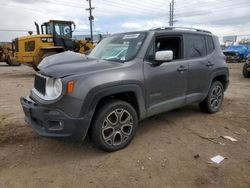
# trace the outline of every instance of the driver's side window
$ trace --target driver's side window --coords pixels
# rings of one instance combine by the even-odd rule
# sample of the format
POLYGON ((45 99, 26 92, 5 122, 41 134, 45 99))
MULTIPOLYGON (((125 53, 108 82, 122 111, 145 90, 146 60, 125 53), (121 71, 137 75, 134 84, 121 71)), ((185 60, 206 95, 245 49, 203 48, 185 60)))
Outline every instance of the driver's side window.
POLYGON ((156 39, 156 47, 155 51, 172 51, 173 53, 173 60, 183 59, 182 58, 181 47, 182 41, 180 37, 176 36, 161 36, 157 38, 156 39))
POLYGON ((172 51, 173 53, 173 60, 183 59, 182 52, 182 38, 177 36, 158 36, 160 37, 156 37, 151 44, 148 50, 146 58, 149 62, 154 61, 155 55, 156 52, 161 51, 172 51))

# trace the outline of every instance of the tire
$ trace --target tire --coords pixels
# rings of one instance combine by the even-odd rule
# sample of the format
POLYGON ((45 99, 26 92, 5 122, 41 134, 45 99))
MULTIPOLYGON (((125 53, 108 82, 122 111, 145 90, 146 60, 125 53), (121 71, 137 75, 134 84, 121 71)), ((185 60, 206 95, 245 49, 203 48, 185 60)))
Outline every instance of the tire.
POLYGON ((10 66, 20 66, 22 64, 20 63, 13 63, 10 58, 9 56, 6 61, 6 63, 10 66))
POLYGON ((246 62, 243 67, 243 71, 241 72, 243 72, 243 76, 246 78, 250 78, 250 71, 247 70, 247 67, 246 62))
POLYGON ((138 126, 138 117, 136 112, 134 108, 130 104, 120 100, 110 100, 101 106, 96 113, 93 121, 90 133, 91 139, 97 147, 105 151, 111 152, 119 150, 125 147, 130 143, 134 136, 137 130, 138 126))
POLYGON ((48 52, 43 55, 40 62, 39 63, 45 58, 49 56, 57 54, 58 53, 54 51, 52 52, 48 52))
POLYGON ((41 58, 38 64, 38 65, 33 64, 32 68, 37 72, 39 71, 38 67, 37 67, 43 59, 49 56, 57 54, 57 52, 48 52, 44 54, 41 58))
POLYGON ((223 101, 224 97, 224 88, 221 82, 217 81, 214 81, 211 86, 208 93, 207 97, 200 103, 199 104, 200 108, 203 112, 210 113, 215 113, 219 111, 223 101))

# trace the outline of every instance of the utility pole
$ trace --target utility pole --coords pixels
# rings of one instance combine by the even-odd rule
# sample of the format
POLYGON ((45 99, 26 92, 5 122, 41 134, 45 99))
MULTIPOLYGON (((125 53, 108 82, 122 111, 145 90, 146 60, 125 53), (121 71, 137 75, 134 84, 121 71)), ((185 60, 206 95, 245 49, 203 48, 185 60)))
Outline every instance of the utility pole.
POLYGON ((170 12, 169 17, 169 26, 172 26, 172 3, 169 4, 170 7, 169 14, 170 12))
POLYGON ((92 14, 92 10, 96 8, 92 7, 91 0, 85 0, 89 2, 89 8, 85 10, 88 11, 89 11, 89 15, 90 27, 90 36, 92 43, 93 41, 93 22, 94 18, 92 14))
POLYGON ((170 2, 170 13, 169 22, 169 26, 173 26, 175 21, 176 23, 177 21, 178 20, 174 20, 174 12, 175 8, 174 10, 175 2, 175 0, 172 0, 171 4, 170 2))

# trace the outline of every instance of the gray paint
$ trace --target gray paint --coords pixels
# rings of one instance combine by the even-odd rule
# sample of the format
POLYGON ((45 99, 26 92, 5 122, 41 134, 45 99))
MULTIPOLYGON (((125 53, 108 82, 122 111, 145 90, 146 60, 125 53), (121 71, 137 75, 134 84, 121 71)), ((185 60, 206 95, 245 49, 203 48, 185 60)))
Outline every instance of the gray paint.
MULTIPOLYGON (((221 51, 217 37, 209 33, 201 32, 170 30, 147 31, 147 36, 140 50, 135 58, 131 61, 123 63, 106 61, 90 58, 86 56, 72 52, 65 52, 45 58, 39 66, 40 73, 49 76, 62 79, 63 85, 63 95, 58 99, 54 101, 44 101, 31 92, 31 98, 42 107, 57 109, 73 118, 84 118, 89 121, 85 121, 83 137, 84 137, 89 126, 97 104, 104 97, 115 94, 125 92, 132 92, 136 95, 136 99, 139 107, 139 116, 141 120, 147 117, 192 103, 202 101, 207 95, 208 91, 213 79, 217 76, 225 76, 225 82, 228 83, 229 77, 227 65, 225 63, 225 58, 221 51), (189 33, 212 36, 215 44, 215 50, 210 54, 205 57, 192 59, 187 59, 177 60, 160 64, 156 66, 144 59, 149 46, 155 35, 181 35, 185 42, 185 35, 189 33), (75 80, 75 85, 73 95, 66 94, 66 85, 69 80, 75 80), (184 67, 185 71, 177 71, 181 66, 184 67), (208 66, 208 62, 212 62, 213 66, 208 66)), ((185 44, 183 50, 185 53, 185 44)))

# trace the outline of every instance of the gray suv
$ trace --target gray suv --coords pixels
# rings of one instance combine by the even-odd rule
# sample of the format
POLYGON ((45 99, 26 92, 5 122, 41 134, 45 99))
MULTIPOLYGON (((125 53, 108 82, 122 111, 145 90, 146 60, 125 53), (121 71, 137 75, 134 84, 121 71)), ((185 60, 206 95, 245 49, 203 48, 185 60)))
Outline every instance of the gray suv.
POLYGON ((161 28, 145 31, 115 34, 102 40, 87 56, 68 51, 45 58, 39 66, 40 72, 36 74, 33 88, 29 97, 21 97, 21 103, 28 123, 40 136, 58 138, 66 137, 77 138, 83 140, 88 133, 95 144, 105 151, 114 151, 126 147, 135 135, 139 121, 148 117, 193 103, 198 103, 203 112, 214 113, 218 111, 222 105, 224 93, 229 83, 229 72, 217 37, 209 32, 202 29, 172 28, 161 28))

